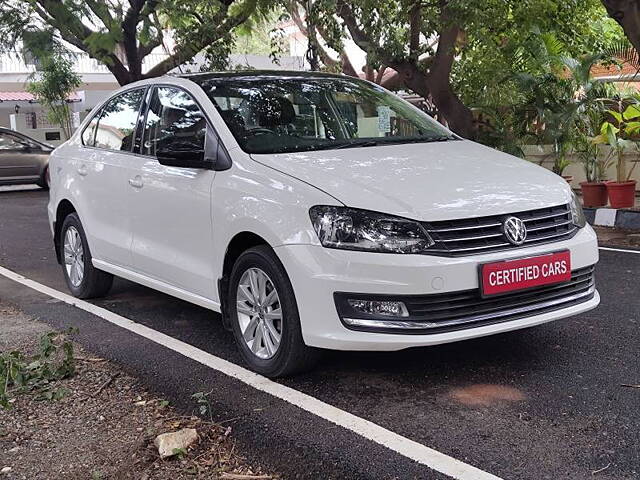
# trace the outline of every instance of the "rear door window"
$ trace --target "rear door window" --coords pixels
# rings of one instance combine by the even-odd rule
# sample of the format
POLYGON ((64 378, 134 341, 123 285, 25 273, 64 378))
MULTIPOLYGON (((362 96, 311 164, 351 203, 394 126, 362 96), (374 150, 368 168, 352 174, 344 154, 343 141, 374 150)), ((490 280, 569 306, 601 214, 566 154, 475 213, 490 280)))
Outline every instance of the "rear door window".
POLYGON ((132 151, 133 143, 137 121, 144 94, 145 89, 135 89, 123 93, 115 97, 105 104, 101 112, 96 128, 94 146, 100 148, 130 152, 132 151))

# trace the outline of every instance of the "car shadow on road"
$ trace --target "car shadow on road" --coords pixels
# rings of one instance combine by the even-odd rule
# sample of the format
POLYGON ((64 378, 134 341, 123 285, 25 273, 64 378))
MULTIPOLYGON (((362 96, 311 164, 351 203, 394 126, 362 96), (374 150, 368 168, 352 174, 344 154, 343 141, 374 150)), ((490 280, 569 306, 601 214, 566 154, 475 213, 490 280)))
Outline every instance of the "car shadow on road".
MULTIPOLYGON (((358 352, 324 351, 322 361, 314 371, 284 380, 289 385, 296 386, 344 377, 359 376, 374 374, 415 383, 426 376, 432 381, 440 380, 449 384, 453 378, 463 381, 471 381, 477 376, 489 381, 505 382, 516 372, 528 372, 537 365, 548 366, 557 354, 564 356, 572 341, 570 334, 553 323, 546 325, 459 342, 427 347, 419 347, 393 352, 358 352)), ((213 354, 242 365, 241 359, 235 348, 232 335, 223 328, 220 315, 189 303, 124 280, 117 279, 108 297, 95 303, 213 354)))

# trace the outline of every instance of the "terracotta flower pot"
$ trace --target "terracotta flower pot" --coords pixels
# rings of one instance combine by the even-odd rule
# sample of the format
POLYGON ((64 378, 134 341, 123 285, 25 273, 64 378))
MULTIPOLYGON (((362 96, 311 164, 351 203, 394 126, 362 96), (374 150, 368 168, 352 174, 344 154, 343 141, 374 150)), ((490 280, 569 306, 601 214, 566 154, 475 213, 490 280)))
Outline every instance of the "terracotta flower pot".
POLYGON ((581 182, 580 185, 582 191, 583 203, 585 207, 601 207, 606 205, 608 201, 608 195, 606 186, 604 182, 581 182))
POLYGON ((605 183, 607 190, 610 204, 612 208, 629 208, 634 206, 635 200, 635 192, 636 180, 631 181, 621 182, 610 181, 605 183))

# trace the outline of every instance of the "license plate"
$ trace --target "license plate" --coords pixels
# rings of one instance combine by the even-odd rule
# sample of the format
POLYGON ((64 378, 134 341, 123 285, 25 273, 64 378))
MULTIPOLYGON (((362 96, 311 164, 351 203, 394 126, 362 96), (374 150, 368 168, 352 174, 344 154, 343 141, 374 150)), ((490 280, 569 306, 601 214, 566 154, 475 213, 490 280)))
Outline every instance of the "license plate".
POLYGON ((534 287, 564 282, 571 280, 570 252, 565 250, 539 256, 489 263, 481 265, 480 270, 481 293, 486 296, 521 290, 534 287))

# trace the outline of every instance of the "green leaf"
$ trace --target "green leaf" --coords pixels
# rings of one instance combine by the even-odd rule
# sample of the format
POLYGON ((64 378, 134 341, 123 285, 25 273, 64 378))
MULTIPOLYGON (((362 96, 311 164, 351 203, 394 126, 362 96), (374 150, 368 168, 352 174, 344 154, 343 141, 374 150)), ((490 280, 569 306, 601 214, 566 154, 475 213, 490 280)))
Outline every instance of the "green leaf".
POLYGON ((628 106, 625 110, 622 115, 625 120, 631 120, 640 117, 640 108, 636 105, 632 105, 634 104, 628 106))
POLYGON ((622 114, 616 111, 610 110, 607 113, 611 115, 616 119, 618 123, 621 123, 623 120, 622 114))
POLYGON ((609 122, 604 122, 601 127, 600 132, 602 134, 603 134, 607 135, 610 130, 612 130, 614 134, 619 132, 619 128, 618 128, 609 122))
POLYGON ((640 121, 634 121, 632 122, 628 122, 625 127, 625 133, 629 135, 632 135, 639 132, 640 130, 640 121))

